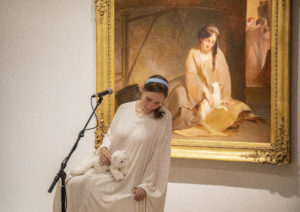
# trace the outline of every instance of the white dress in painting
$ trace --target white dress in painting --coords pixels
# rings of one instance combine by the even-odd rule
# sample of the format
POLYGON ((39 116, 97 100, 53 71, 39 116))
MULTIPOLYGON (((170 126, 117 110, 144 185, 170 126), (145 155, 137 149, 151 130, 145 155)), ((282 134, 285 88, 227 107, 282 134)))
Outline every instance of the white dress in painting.
MULTIPOLYGON (((168 179, 170 160, 171 138, 172 132, 171 113, 164 108, 165 114, 161 119, 154 119, 153 114, 145 115, 137 113, 135 109, 136 101, 122 104, 117 111, 108 131, 103 141, 102 147, 108 147, 111 152, 118 150, 125 150, 127 154, 130 167, 127 176, 119 182, 115 181, 110 172, 90 175, 84 175, 73 177, 67 182, 67 197, 68 201, 67 208, 67 212, 95 212, 99 211, 104 212, 163 212, 168 179), (132 192, 135 187, 143 187, 147 194, 144 200, 139 202, 135 201, 132 192)), ((60 201, 60 189, 58 185, 54 201, 54 212, 58 212, 61 210, 60 201)))

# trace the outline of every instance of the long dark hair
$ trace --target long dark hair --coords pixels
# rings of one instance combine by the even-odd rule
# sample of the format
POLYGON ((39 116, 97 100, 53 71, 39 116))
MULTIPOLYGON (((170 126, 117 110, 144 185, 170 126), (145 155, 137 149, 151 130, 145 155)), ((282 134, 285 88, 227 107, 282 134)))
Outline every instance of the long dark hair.
MULTIPOLYGON (((147 82, 149 83, 145 83, 143 87, 144 89, 144 91, 160 93, 162 93, 166 99, 167 95, 168 97, 168 87, 165 85, 159 82, 147 82)), ((160 106, 155 110, 154 111, 154 118, 162 118, 165 113, 160 106)), ((153 78, 160 79, 168 83, 167 79, 160 75, 153 75, 148 78, 148 79, 153 78)))
POLYGON ((213 55, 213 59, 212 63, 213 67, 213 72, 215 69, 215 59, 217 52, 218 46, 219 32, 218 28, 214 25, 205 25, 205 26, 201 28, 198 32, 198 40, 208 38, 214 34, 215 34, 217 39, 214 46, 213 47, 212 51, 213 55))

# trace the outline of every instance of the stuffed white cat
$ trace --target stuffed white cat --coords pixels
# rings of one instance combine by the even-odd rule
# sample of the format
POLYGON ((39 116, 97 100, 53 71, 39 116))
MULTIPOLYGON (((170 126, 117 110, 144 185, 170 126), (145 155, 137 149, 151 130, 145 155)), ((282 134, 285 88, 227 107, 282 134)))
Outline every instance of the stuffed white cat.
POLYGON ((117 181, 122 180, 124 177, 128 172, 128 165, 126 153, 125 151, 121 151, 119 150, 114 152, 111 157, 111 165, 109 166, 106 165, 102 166, 99 163, 99 158, 100 154, 98 149, 90 158, 88 158, 81 163, 79 165, 77 168, 71 170, 70 173, 72 175, 94 174, 102 173, 107 171, 110 170, 112 175, 116 180, 117 181))
POLYGON ((128 164, 127 156, 126 155, 126 151, 115 151, 112 155, 111 164, 109 168, 112 174, 116 180, 117 181, 121 180, 127 175, 129 167, 128 164))

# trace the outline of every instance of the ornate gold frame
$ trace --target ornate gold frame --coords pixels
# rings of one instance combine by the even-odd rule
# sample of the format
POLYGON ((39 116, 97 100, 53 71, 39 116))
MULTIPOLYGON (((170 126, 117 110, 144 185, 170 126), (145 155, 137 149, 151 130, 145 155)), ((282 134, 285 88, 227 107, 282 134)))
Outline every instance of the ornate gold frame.
MULTIPOLYGON (((177 158, 208 159, 215 160, 238 161, 279 164, 286 164, 290 162, 290 90, 289 82, 290 56, 290 0, 272 0, 272 31, 271 40, 272 46, 271 63, 272 75, 271 98, 271 134, 269 143, 209 141, 198 143, 197 145, 187 140, 172 140, 172 157, 177 158)), ((97 80, 96 85, 97 92, 101 91, 109 87, 114 88, 114 0, 96 0, 96 75, 97 80)), ((95 147, 99 145, 114 115, 115 101, 113 96, 107 96, 96 113, 99 118, 100 124, 95 133, 95 147)))

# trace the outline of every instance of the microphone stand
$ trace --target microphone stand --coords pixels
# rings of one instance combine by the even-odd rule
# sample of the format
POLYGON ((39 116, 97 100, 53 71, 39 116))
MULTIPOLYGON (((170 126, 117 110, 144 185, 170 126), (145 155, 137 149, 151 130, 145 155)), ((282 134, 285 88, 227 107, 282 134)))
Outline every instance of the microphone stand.
POLYGON ((65 167, 66 168, 68 160, 69 160, 72 154, 76 149, 80 139, 83 137, 84 137, 84 133, 92 117, 95 113, 98 107, 101 103, 103 101, 103 97, 101 96, 100 95, 96 105, 96 106, 93 110, 93 111, 83 129, 79 132, 78 137, 75 143, 67 157, 62 161, 60 170, 59 171, 55 177, 48 191, 50 194, 58 181, 60 177, 61 181, 61 210, 62 212, 66 212, 66 193, 65 184, 66 174, 64 171, 65 167))

